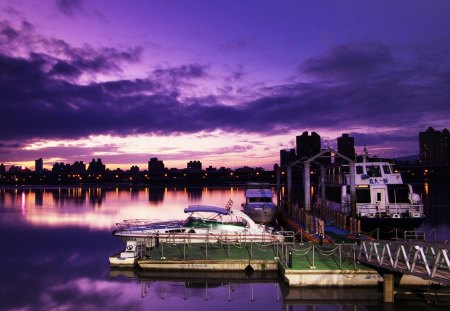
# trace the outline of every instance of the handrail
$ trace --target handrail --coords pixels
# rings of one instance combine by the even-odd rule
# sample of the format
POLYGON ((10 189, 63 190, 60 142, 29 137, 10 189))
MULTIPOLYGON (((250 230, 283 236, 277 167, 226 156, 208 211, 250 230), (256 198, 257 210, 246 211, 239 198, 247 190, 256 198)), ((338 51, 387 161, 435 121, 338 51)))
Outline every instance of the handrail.
POLYGON ((358 252, 358 261, 365 264, 393 271, 414 275, 419 277, 448 285, 450 285, 450 262, 449 257, 450 249, 450 245, 442 243, 432 243, 421 241, 395 241, 376 240, 372 241, 361 241, 358 252))

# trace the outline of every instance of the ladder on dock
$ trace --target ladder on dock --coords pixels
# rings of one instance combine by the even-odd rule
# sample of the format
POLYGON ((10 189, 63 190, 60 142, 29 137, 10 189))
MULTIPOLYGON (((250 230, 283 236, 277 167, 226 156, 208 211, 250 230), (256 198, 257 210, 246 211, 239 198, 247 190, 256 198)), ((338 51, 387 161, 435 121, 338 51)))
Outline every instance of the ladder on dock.
POLYGON ((450 263, 449 259, 450 245, 442 243, 419 241, 401 241, 379 240, 361 240, 359 246, 357 258, 359 262, 378 269, 412 275, 446 285, 450 285, 450 263))

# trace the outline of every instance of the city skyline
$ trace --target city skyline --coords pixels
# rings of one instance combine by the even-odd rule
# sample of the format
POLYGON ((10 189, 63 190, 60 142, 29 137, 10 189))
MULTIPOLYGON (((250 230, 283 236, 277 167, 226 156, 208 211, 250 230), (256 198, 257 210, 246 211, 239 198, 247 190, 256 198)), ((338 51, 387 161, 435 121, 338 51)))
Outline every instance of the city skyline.
POLYGON ((145 167, 149 158, 154 157, 163 160, 167 167, 182 168, 191 160, 200 161, 204 166, 225 167, 259 166, 269 169, 279 162, 279 150, 295 148, 295 137, 305 131, 320 133, 323 147, 337 147, 336 140, 343 132, 354 137, 357 154, 366 145, 372 154, 393 158, 419 154, 418 133, 431 126, 438 129, 449 128, 450 112, 450 63, 450 3, 441 1, 353 1, 334 3, 325 2, 277 1, 138 1, 132 5, 123 2, 99 1, 10 1, 0 0, 2 15, 0 22, 0 164, 33 167, 35 159, 44 158, 43 167, 50 168, 54 162, 72 163, 100 158, 111 168, 145 167))

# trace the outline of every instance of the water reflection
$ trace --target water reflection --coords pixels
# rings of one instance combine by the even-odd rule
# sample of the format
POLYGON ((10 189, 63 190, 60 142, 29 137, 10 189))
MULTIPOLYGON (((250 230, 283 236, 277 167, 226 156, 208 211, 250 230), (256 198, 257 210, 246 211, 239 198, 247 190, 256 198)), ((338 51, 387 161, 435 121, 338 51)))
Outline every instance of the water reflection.
POLYGON ((194 274, 187 272, 157 272, 137 270, 136 271, 112 269, 109 276, 114 279, 124 277, 131 279, 139 280, 141 285, 140 294, 143 300, 180 300, 197 302, 202 301, 203 306, 214 302, 213 308, 220 308, 226 301, 229 309, 233 307, 229 303, 237 302, 251 306, 251 309, 260 310, 293 310, 302 307, 313 310, 366 310, 368 306, 381 306, 382 294, 375 288, 290 288, 283 283, 276 272, 271 273, 265 272, 255 272, 251 275, 239 272, 198 272, 194 274))
MULTIPOLYGON (((47 310, 51 309, 72 310, 148 310, 150 305, 155 310, 183 309, 190 310, 304 310, 336 310, 342 309, 376 310, 384 305, 377 302, 376 297, 365 296, 356 289, 330 292, 324 289, 286 289, 275 279, 266 275, 266 279, 244 276, 245 282, 234 280, 228 272, 225 279, 193 280, 178 273, 178 279, 141 274, 141 278, 131 279, 120 277, 110 278, 108 256, 124 247, 122 242, 110 235, 115 223, 128 218, 148 218, 173 219, 184 218, 183 210, 189 203, 224 206, 230 198, 235 202, 233 208, 238 209, 243 201, 243 188, 210 189, 206 188, 141 188, 137 189, 101 188, 78 188, 0 189, 0 244, 4 252, 0 258, 1 277, 0 282, 0 310, 47 310), (141 296, 143 287, 141 282, 149 282, 145 296, 141 296), (345 301, 325 300, 334 297, 340 298, 347 297, 345 301)), ((428 228, 440 225, 443 229, 441 237, 448 237, 450 192, 448 186, 429 184, 428 194, 424 196, 429 217, 427 221, 428 228)), ((375 288, 369 295, 379 295, 375 288)))

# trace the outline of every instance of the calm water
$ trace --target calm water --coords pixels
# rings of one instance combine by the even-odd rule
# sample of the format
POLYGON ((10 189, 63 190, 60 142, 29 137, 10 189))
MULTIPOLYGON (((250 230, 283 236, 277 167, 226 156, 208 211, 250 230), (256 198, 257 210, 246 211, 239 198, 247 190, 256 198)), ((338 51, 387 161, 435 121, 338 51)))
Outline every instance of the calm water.
MULTIPOLYGON (((122 242, 110 235, 117 221, 133 218, 168 219, 184 218, 183 209, 189 204, 206 204, 224 206, 230 198, 234 201, 234 208, 239 208, 243 200, 243 189, 232 188, 214 189, 201 188, 139 189, 106 189, 57 188, 53 189, 0 189, 0 244, 2 251, 0 258, 0 310, 222 310, 379 310, 382 306, 378 289, 287 289, 275 279, 262 281, 254 278, 232 283, 218 279, 200 283, 185 280, 173 274, 170 279, 157 278, 140 275, 120 275, 109 269, 108 256, 123 248, 122 242)), ((422 227, 427 234, 441 240, 450 239, 450 191, 448 184, 417 185, 423 195, 429 217, 422 227)), ((413 299, 404 299, 395 304, 395 310, 408 305, 424 305, 424 301, 413 299)), ((445 310, 440 307, 427 305, 427 309, 445 310)))

